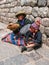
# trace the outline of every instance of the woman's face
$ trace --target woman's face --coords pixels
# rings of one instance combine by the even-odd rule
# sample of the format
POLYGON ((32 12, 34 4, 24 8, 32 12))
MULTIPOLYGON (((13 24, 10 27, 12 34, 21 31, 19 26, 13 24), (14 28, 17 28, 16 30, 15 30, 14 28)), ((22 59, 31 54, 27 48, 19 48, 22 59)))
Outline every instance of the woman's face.
POLYGON ((24 16, 23 15, 19 15, 18 18, 18 20, 23 20, 24 18, 24 16))

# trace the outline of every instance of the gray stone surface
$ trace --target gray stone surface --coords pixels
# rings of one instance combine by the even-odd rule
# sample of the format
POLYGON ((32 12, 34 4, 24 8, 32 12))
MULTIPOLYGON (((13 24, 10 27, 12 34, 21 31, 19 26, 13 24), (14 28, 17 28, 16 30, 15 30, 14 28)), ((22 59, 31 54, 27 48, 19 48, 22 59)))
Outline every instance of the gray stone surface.
MULTIPOLYGON (((7 3, 12 2, 13 0, 6 0, 7 3)), ((14 1, 16 1, 14 0, 14 1)))
MULTIPOLYGON (((15 1, 13 1, 10 3, 5 4, 4 8, 5 7, 12 7, 17 6, 17 1, 13 0, 15 1)), ((9 1, 10 1, 11 0, 9 0, 9 1)))
POLYGON ((12 12, 16 12, 15 13, 21 10, 24 10, 27 14, 31 14, 32 12, 32 7, 28 6, 22 6, 24 7, 18 6, 13 8, 12 9, 11 7, 10 12, 14 13, 12 12))
POLYGON ((48 7, 39 7, 41 8, 37 7, 33 7, 32 11, 32 15, 35 17, 39 17, 37 16, 42 17, 47 17, 48 9, 48 7))
POLYGON ((44 57, 47 57, 45 58, 49 59, 49 48, 45 45, 43 45, 42 48, 41 48, 37 50, 36 51, 44 57))
POLYGON ((49 60, 43 59, 39 60, 37 63, 36 61, 36 65, 49 65, 49 60))
POLYGON ((23 8, 22 6, 22 11, 23 9, 26 13, 27 14, 32 14, 32 7, 28 6, 24 6, 23 8))
POLYGON ((43 43, 47 43, 47 36, 44 34, 42 34, 42 41, 43 43))
POLYGON ((4 64, 5 65, 23 65, 29 62, 29 59, 26 55, 20 54, 18 55, 17 55, 6 60, 4 64))
POLYGON ((35 21, 35 18, 31 15, 27 15, 26 18, 32 21, 35 21))
MULTIPOLYGON (((6 17, 13 18, 15 18, 15 13, 6 13, 6 17)), ((3 13, 0 14, 3 15, 3 13)))
POLYGON ((37 0, 21 0, 21 5, 26 5, 33 6, 37 4, 37 0))
POLYGON ((49 27, 49 18, 43 18, 41 24, 44 26, 49 27))
POLYGON ((32 10, 32 14, 34 17, 38 17, 38 13, 39 9, 38 7, 34 7, 32 10))
POLYGON ((1 45, 0 50, 0 60, 10 57, 15 56, 13 55, 18 55, 20 50, 18 50, 20 49, 15 46, 8 43, 6 45, 4 42, 0 42, 0 47, 1 45))
MULTIPOLYGON (((49 59, 48 61, 49 57, 49 48, 45 45, 43 45, 42 48, 39 49, 35 51, 36 50, 29 52, 24 53, 26 52, 22 53, 20 53, 20 52, 15 55, 14 54, 13 52, 11 55, 9 52, 10 56, 5 58, 0 61, 0 65, 33 65, 31 64, 36 65, 40 65, 38 64, 42 65, 45 64, 43 65, 48 65, 49 63, 49 59), (12 58, 11 56, 13 54, 12 58), (45 54, 45 52, 46 52, 46 53, 45 54)), ((8 51, 6 48, 7 52, 4 52, 7 53, 8 51)), ((16 53, 18 49, 19 48, 17 48, 16 53)), ((5 51, 4 49, 3 51, 5 51)), ((4 45, 5 45, 5 44, 4 43, 4 45)), ((8 45, 8 44, 7 43, 7 45, 8 45)), ((9 44, 9 46, 10 46, 10 45, 9 44)), ((13 45, 12 46, 13 48, 13 45)), ((4 46, 3 45, 3 47, 4 47, 4 46)), ((15 49, 15 46, 14 47, 15 49)), ((1 53, 2 53, 2 52, 1 51, 1 53)), ((5 55, 6 54, 4 54, 4 55, 5 55)))
POLYGON ((0 0, 0 4, 4 4, 6 1, 7 0, 0 0))
POLYGON ((38 6, 46 6, 47 1, 45 0, 38 0, 38 6))
POLYGON ((49 0, 47 0, 47 6, 49 6, 49 0))
POLYGON ((49 46, 49 38, 47 38, 47 41, 46 45, 49 46))
POLYGON ((17 12, 23 9, 22 8, 21 6, 16 6, 18 7, 11 8, 10 11, 10 12, 14 13, 12 12, 17 12))
POLYGON ((49 7, 48 10, 47 17, 49 17, 49 7))
POLYGON ((35 62, 31 61, 33 62, 30 62, 24 65, 35 65, 35 62))
POLYGON ((44 34, 45 29, 46 28, 42 25, 40 25, 40 28, 39 28, 42 34, 43 32, 44 34))
POLYGON ((49 27, 45 27, 45 32, 48 37, 49 35, 49 27))
POLYGON ((38 13, 40 17, 47 17, 48 9, 48 7, 40 7, 38 13))
POLYGON ((36 61, 40 59, 41 58, 43 57, 38 53, 35 51, 33 52, 29 53, 31 54, 26 54, 31 60, 35 60, 36 61))
POLYGON ((1 60, 0 65, 4 65, 4 62, 2 61, 1 60))
POLYGON ((5 12, 9 12, 9 9, 7 8, 3 8, 5 9, 0 9, 0 14, 1 12, 4 13, 5 12))

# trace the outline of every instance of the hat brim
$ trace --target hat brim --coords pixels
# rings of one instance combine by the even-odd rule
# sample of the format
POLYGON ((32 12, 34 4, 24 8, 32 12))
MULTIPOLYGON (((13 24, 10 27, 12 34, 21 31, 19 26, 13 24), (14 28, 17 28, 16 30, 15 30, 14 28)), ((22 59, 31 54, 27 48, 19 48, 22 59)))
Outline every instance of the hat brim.
POLYGON ((24 13, 19 13, 21 14, 17 14, 16 16, 18 19, 18 16, 24 15, 22 16, 26 17, 26 14, 24 13))

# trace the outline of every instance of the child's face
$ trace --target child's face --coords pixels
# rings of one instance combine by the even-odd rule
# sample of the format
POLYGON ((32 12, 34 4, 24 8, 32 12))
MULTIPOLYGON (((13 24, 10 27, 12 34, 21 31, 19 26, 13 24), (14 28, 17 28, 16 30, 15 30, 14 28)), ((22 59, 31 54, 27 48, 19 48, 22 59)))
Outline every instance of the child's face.
POLYGON ((30 30, 31 32, 35 32, 35 30, 31 25, 30 30))
POLYGON ((23 15, 19 15, 18 18, 18 20, 23 20, 24 16, 23 15))
POLYGON ((30 31, 34 33, 37 33, 35 32, 39 31, 31 26, 30 31))

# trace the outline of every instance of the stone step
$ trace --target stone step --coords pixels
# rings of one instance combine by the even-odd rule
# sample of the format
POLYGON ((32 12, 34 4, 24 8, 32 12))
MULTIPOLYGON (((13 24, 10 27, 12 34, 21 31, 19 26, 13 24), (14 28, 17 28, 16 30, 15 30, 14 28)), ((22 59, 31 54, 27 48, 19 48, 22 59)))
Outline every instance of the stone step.
POLYGON ((33 50, 29 52, 25 51, 27 52, 22 53, 20 52, 20 48, 14 45, 8 43, 4 43, 0 41, 0 65, 26 65, 24 64, 29 65, 33 65, 31 64, 35 65, 34 62, 37 63, 37 65, 38 65, 38 61, 39 61, 39 64, 41 59, 44 61, 41 61, 41 63, 45 61, 42 59, 45 59, 43 58, 48 59, 49 57, 49 47, 47 47, 47 46, 43 44, 43 46, 37 50, 33 50), (32 62, 32 63, 29 62, 33 61, 32 62), (45 57, 46 57, 46 58, 45 58, 45 57))
POLYGON ((43 44, 41 48, 35 51, 44 57, 48 59, 49 59, 49 47, 44 44, 43 44))
POLYGON ((39 61, 35 62, 35 65, 49 65, 49 60, 45 59, 40 59, 39 61))
POLYGON ((20 52, 19 47, 16 46, 8 43, 2 42, 0 40, 0 61, 7 58, 12 57, 16 55, 20 54, 20 52))

